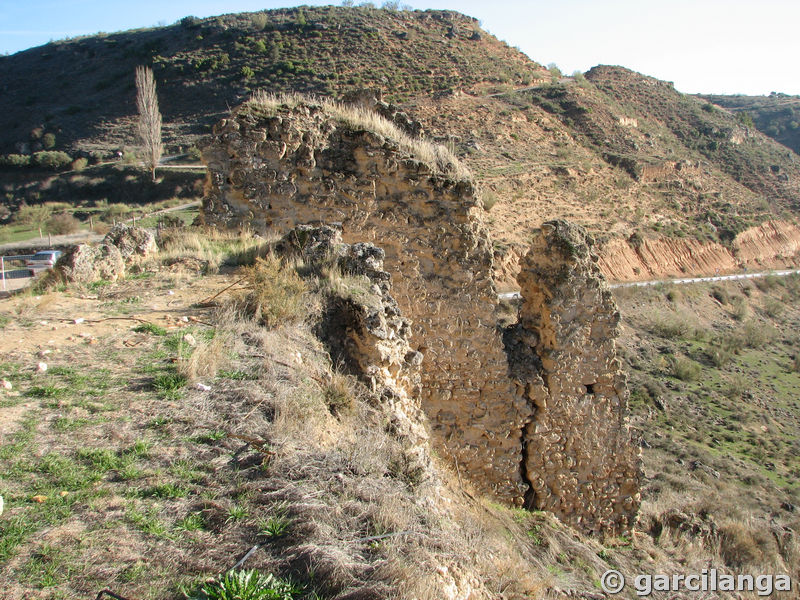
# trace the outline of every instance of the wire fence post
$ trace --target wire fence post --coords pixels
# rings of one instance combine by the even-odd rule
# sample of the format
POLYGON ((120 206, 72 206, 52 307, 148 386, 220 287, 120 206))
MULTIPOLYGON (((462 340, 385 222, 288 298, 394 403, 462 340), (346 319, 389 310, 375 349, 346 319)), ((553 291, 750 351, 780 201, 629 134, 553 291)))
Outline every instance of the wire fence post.
POLYGON ((4 256, 3 256, 1 257, 0 258, 0 270, 2 270, 3 288, 4 291, 7 291, 6 282, 6 275, 4 261, 4 256))

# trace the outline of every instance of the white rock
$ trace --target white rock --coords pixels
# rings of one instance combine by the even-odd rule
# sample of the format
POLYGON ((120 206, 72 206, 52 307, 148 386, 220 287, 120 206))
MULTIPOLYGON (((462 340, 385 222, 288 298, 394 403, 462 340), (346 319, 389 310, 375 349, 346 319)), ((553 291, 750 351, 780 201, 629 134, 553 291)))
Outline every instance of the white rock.
POLYGON ((11 382, 5 379, 3 379, 1 384, 4 390, 9 390, 9 391, 13 389, 13 386, 11 382))
POLYGON ((39 362, 37 366, 37 372, 43 373, 47 371, 48 367, 46 363, 44 362, 39 362))
POLYGON ((169 295, 173 295, 176 293, 172 290, 170 290, 166 293, 169 295))
POLYGON ((47 349, 45 350, 40 351, 39 356, 41 357, 45 357, 52 352, 51 350, 47 349))
POLYGON ((195 388, 201 391, 207 392, 211 390, 211 387, 202 383, 199 383, 199 382, 195 384, 195 388))
POLYGON ((189 320, 188 316, 183 316, 181 319, 182 322, 187 323, 189 322, 189 320))
POLYGON ((295 359, 297 363, 298 364, 302 364, 303 362, 302 356, 300 352, 299 351, 295 353, 295 359))
POLYGON ((86 319, 82 318, 77 318, 75 319, 74 320, 74 324, 78 325, 84 323, 86 319))
POLYGON ((184 343, 185 342, 190 346, 194 347, 196 345, 196 341, 193 335, 188 333, 183 336, 184 343))

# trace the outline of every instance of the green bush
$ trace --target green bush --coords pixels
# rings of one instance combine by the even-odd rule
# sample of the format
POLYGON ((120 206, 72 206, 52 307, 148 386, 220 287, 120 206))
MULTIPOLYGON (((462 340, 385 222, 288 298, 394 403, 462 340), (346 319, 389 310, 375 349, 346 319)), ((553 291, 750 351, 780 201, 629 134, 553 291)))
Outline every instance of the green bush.
POLYGON ((40 167, 55 170, 63 169, 72 163, 72 158, 66 153, 62 151, 41 151, 33 154, 33 164, 40 167))
POLYGON ((692 360, 684 357, 677 357, 672 360, 671 369, 674 376, 684 381, 693 381, 699 377, 701 369, 699 364, 692 360))
POLYGON ((31 157, 27 155, 17 154, 8 154, 0 157, 0 165, 4 166, 19 167, 26 167, 30 166, 31 162, 31 157))
POLYGON ((45 149, 51 149, 55 147, 56 139, 55 135, 52 133, 47 133, 42 137, 42 142, 45 149))
POLYGON ((263 30, 266 26, 269 20, 267 13, 256 13, 251 16, 251 22, 257 30, 263 30))
POLYGON ((660 337, 667 339, 676 339, 690 337, 694 331, 694 327, 688 318, 684 315, 674 314, 663 316, 659 316, 651 323, 650 328, 651 332, 660 337))
POLYGON ((242 66, 240 71, 241 75, 243 78, 248 79, 252 78, 255 74, 254 70, 250 67, 246 65, 245 65, 243 66, 242 66))
POLYGON ((71 164, 71 169, 78 171, 83 170, 88 164, 88 159, 84 157, 81 157, 74 160, 71 164))
POLYGON ((761 347, 773 341, 777 336, 777 332, 773 326, 752 320, 745 322, 742 328, 741 333, 744 344, 748 347, 756 349, 761 347))
POLYGON ((291 600, 299 596, 301 590, 288 581, 276 577, 271 574, 264 575, 255 570, 242 570, 240 571, 230 571, 221 576, 219 580, 204 584, 194 598, 196 600, 291 600))
POLYGON ((46 222, 52 216, 52 210, 49 206, 43 205, 31 205, 23 204, 15 214, 14 219, 15 222, 27 225, 40 226, 46 222))

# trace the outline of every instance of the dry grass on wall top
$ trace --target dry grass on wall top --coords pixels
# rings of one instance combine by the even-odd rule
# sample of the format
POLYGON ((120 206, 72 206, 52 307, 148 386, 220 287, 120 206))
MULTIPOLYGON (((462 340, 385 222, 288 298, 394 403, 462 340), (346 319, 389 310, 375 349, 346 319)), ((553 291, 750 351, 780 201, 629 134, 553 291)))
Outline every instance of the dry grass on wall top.
POLYGON ((290 110, 300 105, 320 108, 341 123, 354 130, 363 130, 371 132, 393 141, 404 151, 430 166, 434 172, 457 180, 472 180, 472 175, 468 168, 459 161, 452 152, 443 146, 412 137, 403 131, 394 124, 377 113, 360 106, 343 104, 326 99, 316 99, 298 94, 283 94, 277 95, 259 91, 242 107, 271 117, 282 109, 290 110))

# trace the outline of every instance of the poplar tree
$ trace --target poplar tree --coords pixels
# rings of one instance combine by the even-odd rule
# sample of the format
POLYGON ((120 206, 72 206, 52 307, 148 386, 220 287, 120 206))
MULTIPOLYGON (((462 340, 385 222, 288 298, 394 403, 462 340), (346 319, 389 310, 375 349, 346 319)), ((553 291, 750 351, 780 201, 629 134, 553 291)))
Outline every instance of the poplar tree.
POLYGON ((151 172, 153 181, 156 182, 156 169, 163 152, 163 148, 161 135, 162 119, 159 111, 155 80, 151 69, 143 66, 137 66, 135 73, 137 96, 137 104, 139 115, 137 126, 138 135, 143 151, 144 164, 151 172))

